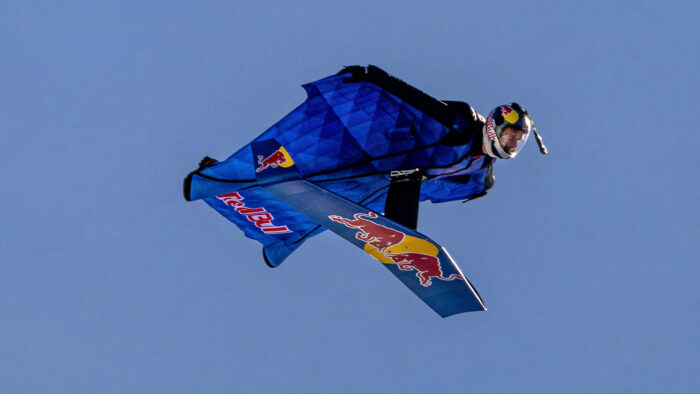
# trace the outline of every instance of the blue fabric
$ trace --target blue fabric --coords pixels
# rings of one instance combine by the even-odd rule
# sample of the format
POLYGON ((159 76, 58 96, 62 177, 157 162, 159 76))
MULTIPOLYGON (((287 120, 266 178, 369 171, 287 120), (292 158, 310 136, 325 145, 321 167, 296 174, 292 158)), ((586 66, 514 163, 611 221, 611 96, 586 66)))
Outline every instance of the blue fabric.
MULTIPOLYGON (((377 212, 383 212, 391 170, 422 168, 429 177, 422 185, 420 201, 443 202, 457 200, 468 200, 486 193, 488 171, 493 162, 490 157, 469 155, 472 143, 481 139, 474 135, 463 135, 463 144, 455 146, 440 144, 441 139, 450 132, 467 133, 464 129, 469 120, 461 114, 455 115, 455 124, 449 127, 432 118, 405 101, 370 81, 347 82, 348 74, 332 76, 304 85, 308 97, 306 101, 254 140, 277 139, 289 153, 303 177, 317 185, 377 212)), ((262 243, 272 264, 276 265, 304 241, 325 229, 268 193, 255 182, 255 169, 258 165, 249 143, 224 161, 197 171, 189 178, 189 200, 201 199, 243 230, 245 235, 262 243), (243 199, 245 209, 228 205, 217 196, 237 191, 243 199), (261 208, 270 216, 272 225, 254 219, 245 208, 261 208), (291 231, 282 233, 264 232, 268 229, 285 226, 291 231)))

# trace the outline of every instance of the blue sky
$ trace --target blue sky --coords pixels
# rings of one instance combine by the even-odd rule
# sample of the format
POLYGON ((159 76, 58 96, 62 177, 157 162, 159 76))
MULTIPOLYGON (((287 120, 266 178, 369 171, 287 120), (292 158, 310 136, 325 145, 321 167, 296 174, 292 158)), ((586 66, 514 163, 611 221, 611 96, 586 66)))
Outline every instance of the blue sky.
POLYGON ((479 392, 693 392, 699 385, 698 216, 697 127, 699 6, 697 2, 497 2, 273 2, 8 2, 0 13, 0 159, 3 182, 0 195, 0 393, 251 392, 479 392), (467 101, 482 112, 514 100, 528 108, 552 153, 542 158, 532 141, 516 160, 496 163, 496 184, 487 197, 470 203, 422 204, 419 230, 445 246, 483 297, 489 311, 441 319, 369 256, 328 232, 310 240, 277 269, 269 270, 260 259, 260 246, 201 202, 187 203, 182 198, 181 181, 205 154, 224 159, 305 100, 302 85, 352 64, 375 64, 437 98, 467 101))

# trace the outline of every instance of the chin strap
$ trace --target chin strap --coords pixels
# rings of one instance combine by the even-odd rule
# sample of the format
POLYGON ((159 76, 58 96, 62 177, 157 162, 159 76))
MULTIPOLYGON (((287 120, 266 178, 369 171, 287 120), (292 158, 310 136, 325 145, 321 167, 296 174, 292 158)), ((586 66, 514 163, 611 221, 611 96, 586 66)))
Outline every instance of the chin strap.
POLYGON ((549 152, 547 148, 544 144, 541 136, 533 125, 533 131, 541 154, 545 155, 549 152))

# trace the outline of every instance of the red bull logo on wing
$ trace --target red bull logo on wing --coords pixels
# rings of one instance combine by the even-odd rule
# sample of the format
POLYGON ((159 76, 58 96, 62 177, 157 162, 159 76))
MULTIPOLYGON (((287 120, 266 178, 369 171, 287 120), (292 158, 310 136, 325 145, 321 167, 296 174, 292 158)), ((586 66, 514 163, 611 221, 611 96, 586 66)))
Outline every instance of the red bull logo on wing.
POLYGON ((275 168, 279 166, 284 168, 291 167, 294 163, 291 157, 283 146, 279 146, 281 147, 266 158, 261 155, 257 155, 259 167, 256 168, 256 172, 260 172, 268 168, 275 168))
POLYGON ((450 281, 456 279, 463 279, 460 275, 455 274, 445 277, 442 271, 438 257, 419 253, 402 253, 400 254, 387 254, 386 256, 393 260, 397 265, 400 270, 409 271, 413 270, 417 271, 416 275, 419 279, 421 284, 426 287, 432 285, 431 277, 447 281, 450 281))
POLYGON ((438 256, 439 251, 437 247, 427 240, 409 235, 370 220, 379 217, 374 211, 367 213, 357 213, 353 215, 354 219, 333 215, 328 216, 331 220, 342 224, 349 228, 361 230, 355 234, 355 238, 365 242, 365 251, 384 264, 396 264, 401 271, 416 271, 416 276, 420 281, 421 285, 427 287, 432 285, 432 279, 438 279, 447 281, 464 279, 459 275, 455 274, 444 276, 438 256))
POLYGON ((266 234, 280 234, 293 232, 286 226, 277 226, 272 223, 274 216, 266 211, 264 207, 253 208, 247 207, 243 201, 243 197, 238 192, 234 192, 217 196, 217 198, 225 204, 235 209, 235 211, 242 215, 246 216, 249 221, 253 222, 256 227, 266 234))
POLYGON ((359 229, 360 231, 355 234, 355 238, 360 240, 376 248, 379 252, 383 252, 389 247, 399 243, 404 239, 405 234, 372 221, 366 218, 377 218, 377 214, 373 212, 366 213, 358 213, 354 214, 354 220, 330 214, 329 218, 334 221, 343 224, 349 228, 359 229))

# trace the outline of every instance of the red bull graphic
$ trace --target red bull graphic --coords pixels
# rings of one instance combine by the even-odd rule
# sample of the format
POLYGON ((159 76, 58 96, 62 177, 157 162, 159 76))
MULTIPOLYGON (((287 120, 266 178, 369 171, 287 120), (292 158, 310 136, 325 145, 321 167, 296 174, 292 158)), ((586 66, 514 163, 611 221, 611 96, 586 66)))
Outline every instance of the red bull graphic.
POLYGON ((366 213, 359 213, 354 214, 354 220, 330 214, 329 218, 334 221, 343 224, 349 228, 359 229, 360 231, 355 234, 355 238, 373 246, 381 252, 383 252, 390 246, 400 243, 404 238, 405 234, 374 222, 365 218, 377 218, 377 214, 373 212, 366 213))
POLYGON ((221 200, 223 203, 234 208, 236 212, 247 217, 248 220, 252 222, 263 232, 267 234, 280 234, 293 232, 286 226, 277 226, 272 223, 274 216, 266 211, 264 207, 254 208, 247 207, 243 201, 243 197, 238 192, 234 192, 217 196, 217 199, 221 200))
POLYGON ((265 158, 261 155, 257 155, 259 167, 256 168, 256 172, 260 172, 268 168, 275 168, 279 166, 284 167, 291 167, 294 163, 292 159, 283 146, 280 146, 280 148, 265 158))
POLYGON ((519 117, 518 113, 514 111, 511 107, 503 105, 503 106, 499 107, 501 108, 501 113, 504 119, 509 123, 514 124, 518 121, 519 117))
POLYGON ((350 219, 335 215, 328 216, 331 220, 342 224, 349 228, 361 230, 355 234, 355 238, 365 242, 364 250, 384 264, 395 264, 401 271, 416 271, 416 276, 420 281, 421 285, 427 287, 432 285, 432 279, 438 279, 446 281, 463 280, 462 276, 455 274, 445 276, 440 265, 440 261, 437 256, 439 252, 437 247, 427 240, 409 235, 402 232, 377 223, 371 220, 379 216, 373 212, 357 213, 353 215, 354 219, 350 219))
POLYGON ((495 122, 493 118, 489 118, 486 123, 486 128, 489 139, 494 140, 496 139, 496 135, 494 130, 495 128, 495 122))
POLYGON ((397 265, 400 270, 409 271, 413 270, 417 271, 416 275, 420 280, 421 285, 426 286, 430 286, 432 283, 431 278, 434 278, 449 281, 456 279, 463 279, 460 275, 454 274, 447 277, 444 276, 438 259, 437 257, 420 253, 402 253, 400 254, 386 254, 386 256, 393 260, 397 265))

